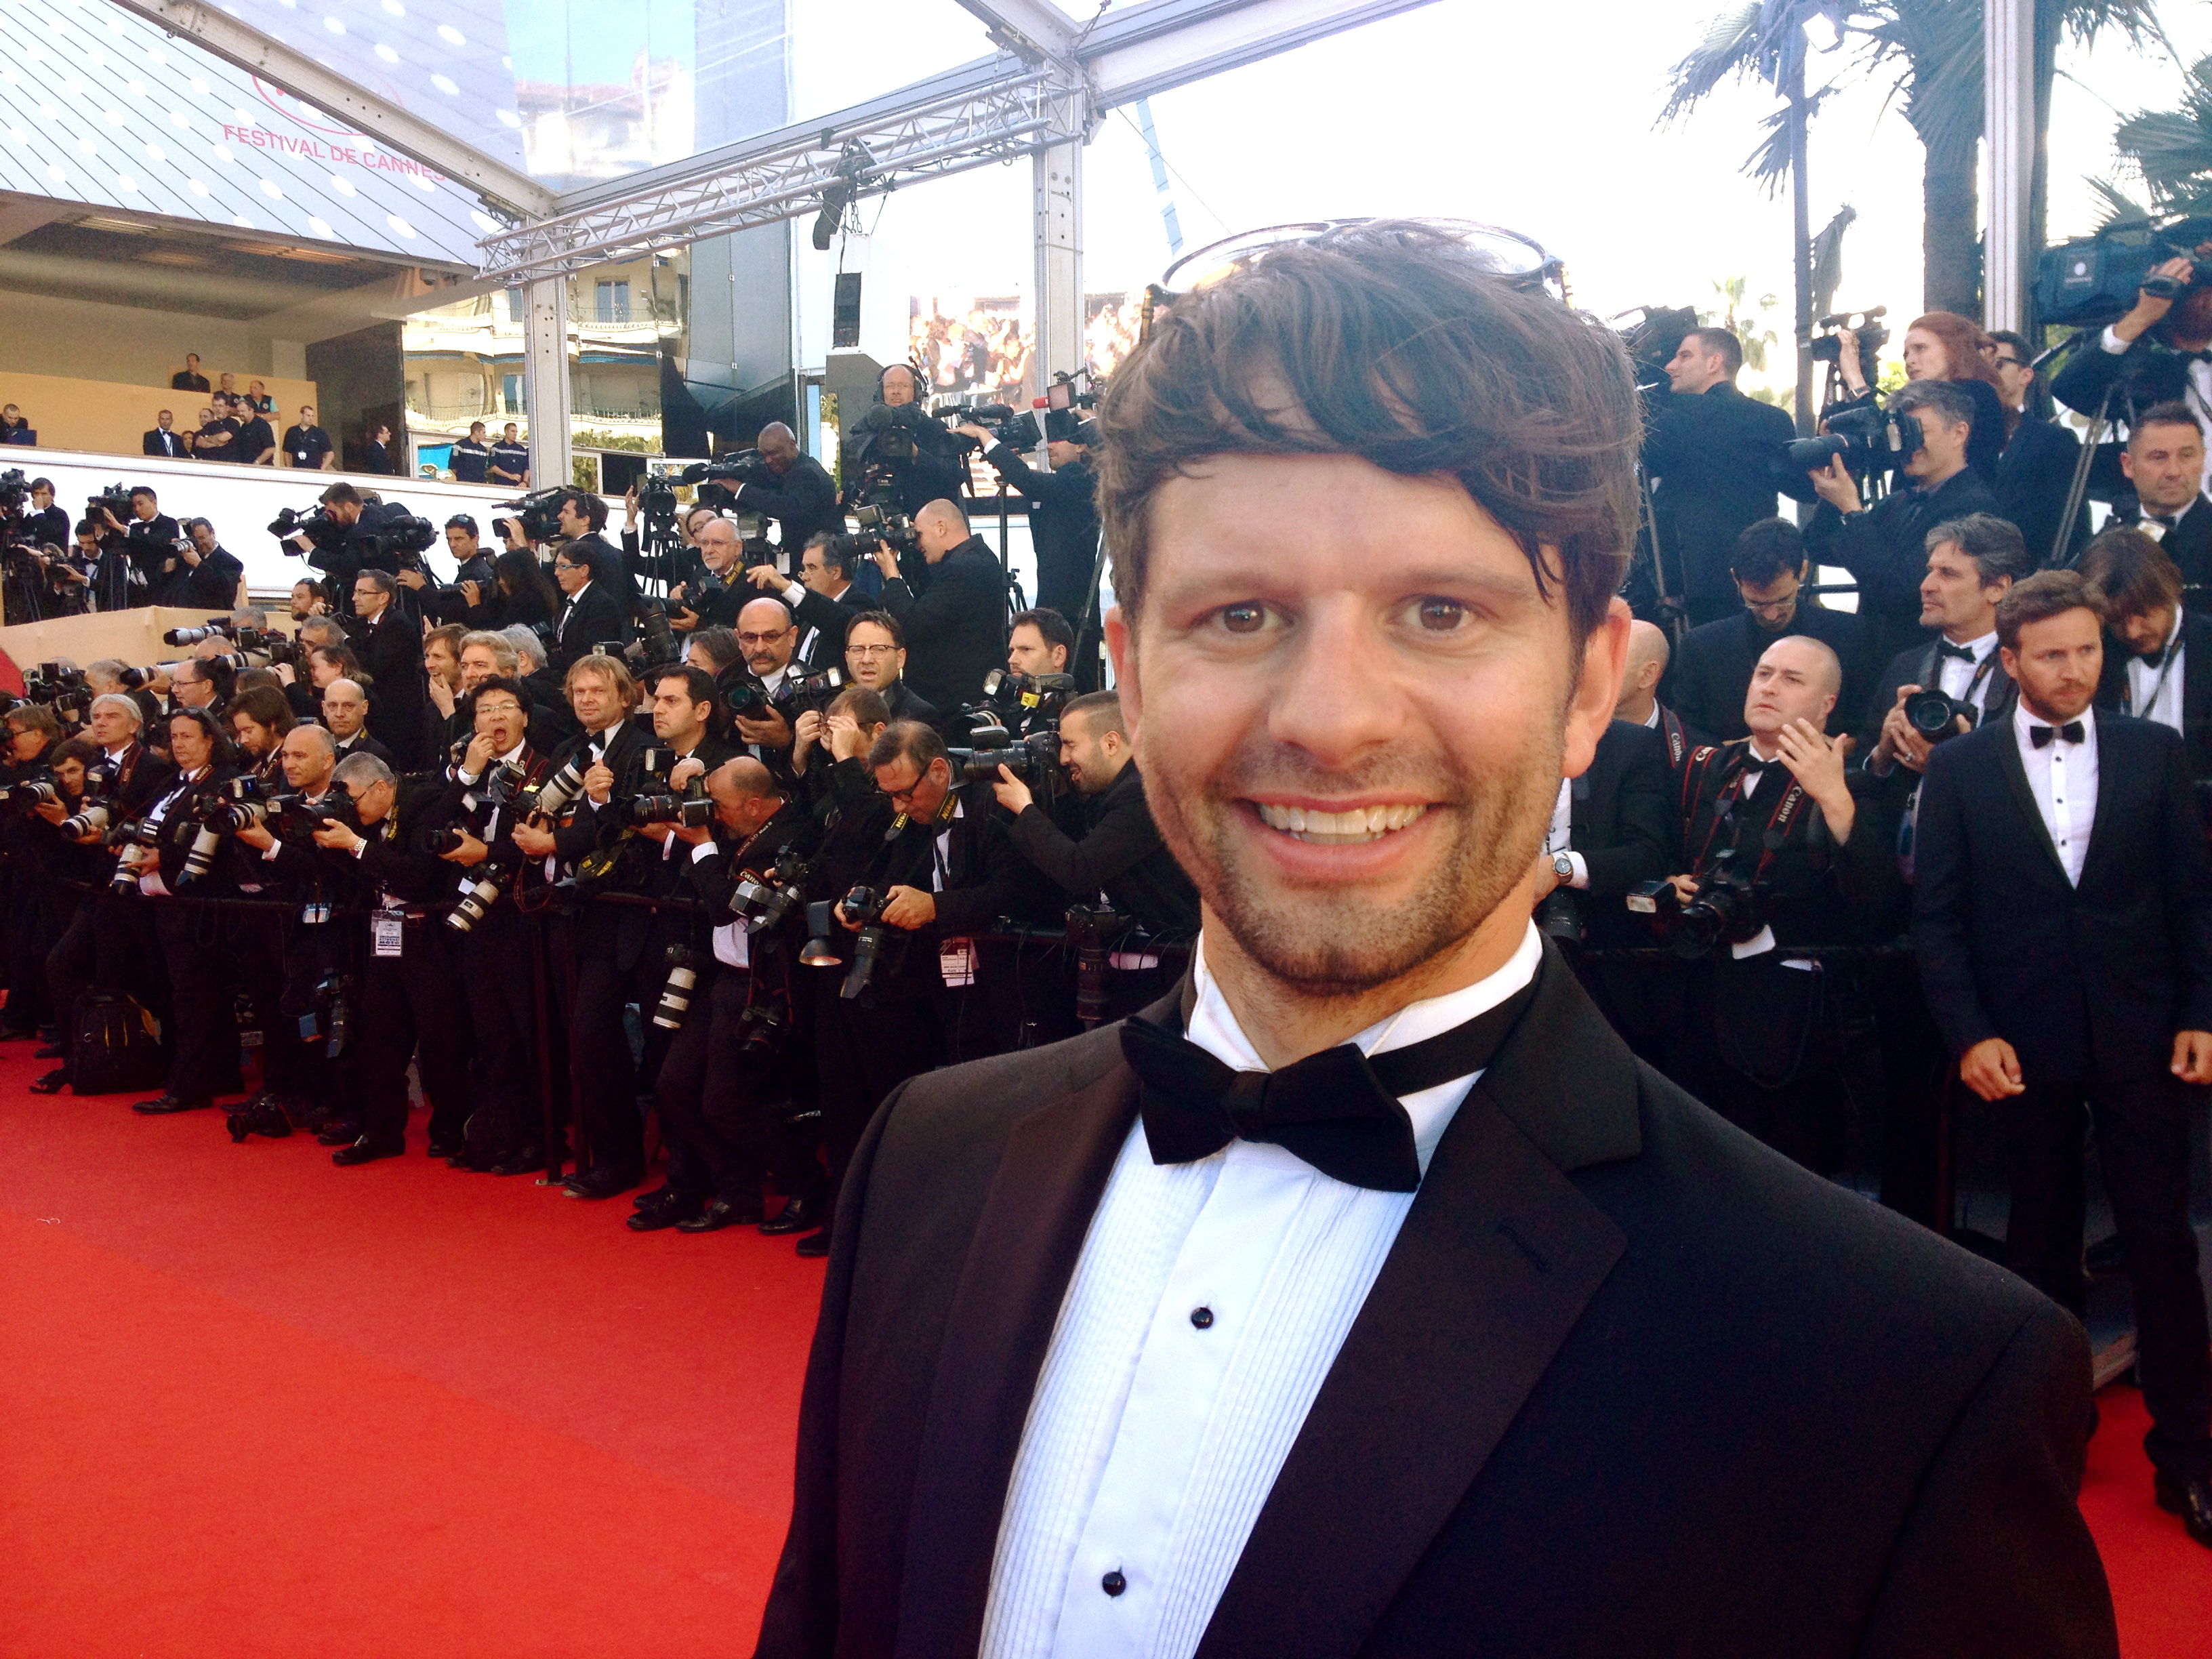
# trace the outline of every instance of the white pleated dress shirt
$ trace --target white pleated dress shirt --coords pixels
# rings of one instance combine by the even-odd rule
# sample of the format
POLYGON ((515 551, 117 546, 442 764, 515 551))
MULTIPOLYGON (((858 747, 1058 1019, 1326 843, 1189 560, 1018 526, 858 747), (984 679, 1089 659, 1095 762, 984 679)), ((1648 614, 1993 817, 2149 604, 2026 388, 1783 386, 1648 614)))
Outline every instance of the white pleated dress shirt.
MULTIPOLYGON (((1369 1190, 1330 1179, 1278 1146, 1236 1140, 1212 1157, 1181 1166, 1153 1164, 1140 1120, 1124 1143, 1090 1226, 1041 1370, 1002 1514, 980 1650, 984 1659, 1186 1659, 1194 1652, 1301 1426, 1395 1241, 1415 1194, 1369 1190)), ((1507 965, 1474 986, 1411 1006, 1352 1039, 1364 1054, 1401 1048, 1455 1028, 1528 986, 1540 962, 1540 941, 1532 924, 1507 965)), ((1266 1071, 1205 966, 1202 947, 1195 953, 1189 1039, 1236 1070, 1266 1071)), ((1423 1170, 1479 1073, 1404 1097, 1423 1170)))
POLYGON ((2167 726, 2177 732, 2184 730, 2183 703, 2186 674, 2185 649, 2179 641, 2184 612, 2177 606, 2172 625, 2161 648, 2161 660, 2156 666, 2131 655, 2125 669, 2128 691, 2127 713, 2167 726))
POLYGON ((2056 737, 2039 748, 2033 743, 2032 730, 2048 724, 2020 703, 2014 707, 2014 738, 2039 812, 2070 884, 2078 887, 2094 824, 2099 783, 2099 755, 2094 708, 2086 709, 2079 718, 2084 736, 2078 744, 2056 737))

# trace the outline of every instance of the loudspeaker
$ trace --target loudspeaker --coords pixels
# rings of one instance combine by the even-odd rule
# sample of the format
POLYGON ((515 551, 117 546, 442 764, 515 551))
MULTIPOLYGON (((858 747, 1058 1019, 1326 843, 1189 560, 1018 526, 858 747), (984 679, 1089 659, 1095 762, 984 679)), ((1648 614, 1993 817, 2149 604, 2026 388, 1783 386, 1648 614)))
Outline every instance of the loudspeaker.
POLYGON ((845 272, 836 275, 833 304, 833 349, 856 348, 860 343, 860 316, 861 273, 845 272))

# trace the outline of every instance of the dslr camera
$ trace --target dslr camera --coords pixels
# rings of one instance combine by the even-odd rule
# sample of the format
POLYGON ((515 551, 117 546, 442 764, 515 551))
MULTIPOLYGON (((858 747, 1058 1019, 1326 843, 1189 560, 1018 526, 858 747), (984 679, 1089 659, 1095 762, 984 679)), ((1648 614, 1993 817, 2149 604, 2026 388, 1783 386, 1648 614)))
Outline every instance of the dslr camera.
POLYGON ((977 727, 970 735, 977 746, 948 750, 957 781, 998 782, 1001 765, 1030 786, 1036 805, 1049 816, 1053 811, 1065 781, 1059 764, 1060 739, 1056 730, 1033 731, 1018 738, 1009 738, 1002 726, 977 727))
POLYGON ((1932 744, 1959 734, 1958 720, 1963 717, 1969 731, 1977 724, 1981 711, 1972 702, 1953 699, 1938 689, 1929 688, 1909 696, 1902 706, 1908 724, 1919 737, 1932 744))
POLYGON ((1832 459, 1840 458, 1848 471, 1859 477, 1899 469, 1922 447, 1923 436, 1918 421, 1910 415, 1890 413, 1872 406, 1856 406, 1838 410, 1826 420, 1829 430, 1826 434, 1790 441, 1784 450, 1791 471, 1808 472, 1825 469, 1832 459))
POLYGON ((1857 342, 1862 377, 1868 386, 1876 386, 1879 377, 1879 351, 1891 336, 1880 320, 1887 315, 1887 307, 1876 307, 1866 311, 1833 313, 1819 319, 1808 347, 1812 360, 1840 366, 1843 346, 1842 330, 1851 331, 1857 342))
POLYGON ((1627 908, 1649 918, 1658 934, 1681 957, 1692 959, 1710 954, 1723 945, 1753 938, 1766 923, 1771 901, 1766 885, 1756 877, 1756 860, 1747 860, 1735 847, 1723 847, 1707 861, 1696 876, 1698 892, 1686 902, 1680 901, 1674 885, 1663 879, 1645 884, 1627 896, 1627 908))

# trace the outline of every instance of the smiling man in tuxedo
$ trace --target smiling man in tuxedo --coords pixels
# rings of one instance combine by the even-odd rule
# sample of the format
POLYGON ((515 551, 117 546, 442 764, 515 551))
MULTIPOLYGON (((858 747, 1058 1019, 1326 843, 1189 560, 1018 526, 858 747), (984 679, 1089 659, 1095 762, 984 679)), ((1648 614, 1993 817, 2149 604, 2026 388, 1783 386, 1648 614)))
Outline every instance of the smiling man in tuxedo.
POLYGON ((2075 1501, 2090 1413, 2081 1328, 2027 1285, 1777 1158, 1633 1060, 1530 923, 1535 868, 1562 779, 1588 769, 1617 696, 1630 619, 1614 597, 1636 523, 1633 378, 1618 342, 1441 227, 1374 222, 1244 250, 1230 274, 1165 302, 1102 403, 1101 506, 1121 610, 1108 623, 1121 693, 1161 834, 1203 896, 1202 939, 1188 980, 1139 1018, 1055 1045, 913 1079, 878 1110, 846 1176, 801 1414, 793 1519, 759 1642, 763 1655, 1131 1656, 2116 1653, 2108 1591, 2075 1501))

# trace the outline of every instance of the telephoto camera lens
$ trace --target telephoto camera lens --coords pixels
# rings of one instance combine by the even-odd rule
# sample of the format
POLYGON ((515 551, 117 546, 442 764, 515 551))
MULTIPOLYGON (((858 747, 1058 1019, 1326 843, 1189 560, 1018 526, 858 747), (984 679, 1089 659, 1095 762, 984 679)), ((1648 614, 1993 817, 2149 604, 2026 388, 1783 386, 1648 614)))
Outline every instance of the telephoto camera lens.
POLYGON ((447 917, 448 927, 465 933, 482 921, 498 898, 501 886, 501 878, 495 873, 484 876, 464 894, 447 917))
POLYGON ((671 970, 652 1022, 663 1030, 675 1030, 684 1024, 698 978, 696 953, 683 946, 670 946, 666 953, 671 970))
POLYGON ((64 835, 73 839, 78 839, 90 834, 105 834, 112 820, 110 810, 104 803, 89 804, 73 817, 64 819, 58 828, 64 835))
POLYGON ((179 878, 179 887, 193 884, 209 872, 214 858, 222 844, 222 835, 217 829, 204 825, 198 830, 179 878))
POLYGON ((584 773, 586 769, 583 754, 580 753, 543 785, 538 792, 535 811, 549 817, 556 817, 582 791, 584 773))

